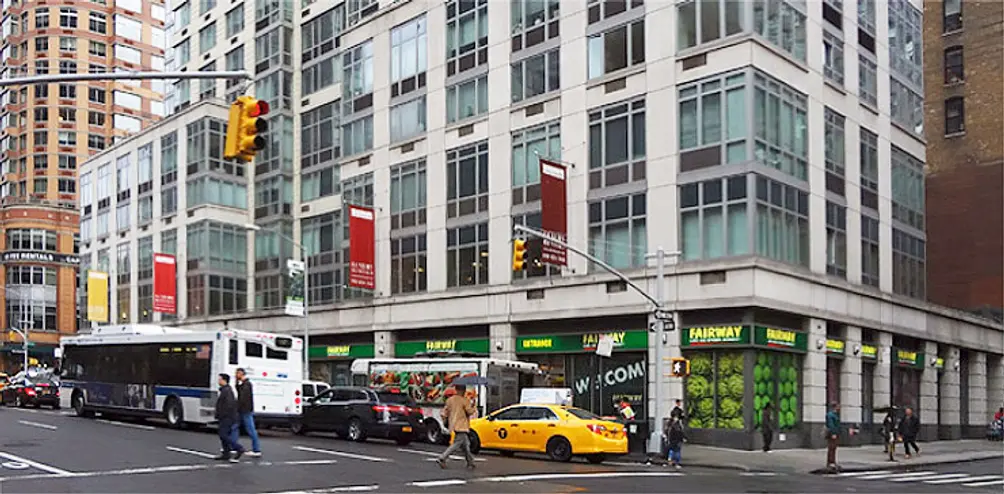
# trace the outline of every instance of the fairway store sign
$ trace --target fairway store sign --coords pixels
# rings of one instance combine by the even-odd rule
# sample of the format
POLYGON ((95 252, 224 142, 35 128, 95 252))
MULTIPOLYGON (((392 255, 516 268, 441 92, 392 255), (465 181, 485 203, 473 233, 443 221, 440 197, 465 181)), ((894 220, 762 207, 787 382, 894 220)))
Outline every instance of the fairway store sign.
POLYGON ((924 357, 924 353, 906 350, 898 349, 896 351, 896 363, 902 367, 912 367, 922 369, 925 361, 924 357))
POLYGON ((826 353, 829 355, 839 355, 841 356, 845 354, 845 342, 842 340, 830 339, 826 339, 826 353))
POLYGON ((808 335, 805 333, 791 330, 760 326, 756 326, 755 331, 754 345, 758 346, 776 349, 790 350, 803 352, 807 351, 807 343, 808 335))
POLYGON ((685 328, 681 333, 681 347, 722 346, 742 346, 749 345, 750 341, 750 326, 746 325, 723 325, 719 326, 708 326, 685 328))
POLYGON ((564 353, 590 352, 595 351, 599 341, 602 337, 607 336, 612 340, 614 350, 646 350, 648 345, 648 332, 641 330, 563 335, 518 337, 516 351, 520 353, 549 353, 553 352, 564 353))
POLYGON ((395 355, 398 357, 408 357, 423 353, 448 353, 459 352, 483 355, 489 354, 490 350, 489 339, 460 339, 399 342, 395 344, 395 355))
POLYGON ((867 360, 877 360, 878 356, 878 348, 872 345, 862 344, 861 347, 861 358, 867 360))

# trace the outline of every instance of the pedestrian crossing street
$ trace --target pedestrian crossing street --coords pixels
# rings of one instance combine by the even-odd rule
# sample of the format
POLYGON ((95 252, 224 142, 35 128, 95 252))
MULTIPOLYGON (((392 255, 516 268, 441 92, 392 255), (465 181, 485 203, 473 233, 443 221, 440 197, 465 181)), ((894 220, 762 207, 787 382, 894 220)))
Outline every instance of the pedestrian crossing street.
POLYGON ((974 488, 995 488, 999 490, 1004 484, 1004 475, 1000 474, 989 475, 975 474, 960 472, 940 472, 931 470, 911 471, 872 470, 874 471, 847 472, 830 475, 830 477, 845 478, 856 480, 883 481, 900 484, 913 483, 921 483, 931 485, 943 485, 960 486, 974 488))

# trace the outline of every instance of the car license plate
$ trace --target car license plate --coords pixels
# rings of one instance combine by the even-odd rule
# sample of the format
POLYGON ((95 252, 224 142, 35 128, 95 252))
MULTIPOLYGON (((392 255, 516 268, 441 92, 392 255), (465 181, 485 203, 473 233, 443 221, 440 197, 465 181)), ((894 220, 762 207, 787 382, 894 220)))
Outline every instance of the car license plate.
POLYGON ((404 426, 403 428, 402 426, 402 432, 412 432, 412 427, 408 426, 404 426))

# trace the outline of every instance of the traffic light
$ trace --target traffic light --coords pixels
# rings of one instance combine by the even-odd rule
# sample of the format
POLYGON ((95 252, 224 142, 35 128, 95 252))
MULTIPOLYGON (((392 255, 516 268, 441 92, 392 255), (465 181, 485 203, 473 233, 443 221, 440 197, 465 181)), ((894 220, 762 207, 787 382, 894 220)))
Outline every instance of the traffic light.
POLYGON ((526 255, 527 257, 527 251, 526 240, 520 239, 513 239, 513 252, 512 267, 513 271, 521 271, 525 269, 527 264, 526 255))
POLYGON ((678 357, 673 357, 671 363, 671 375, 675 377, 682 377, 689 376, 690 372, 690 362, 686 358, 678 357))
POLYGON ((269 106, 267 102, 258 100, 251 96, 241 96, 231 105, 224 151, 224 159, 236 159, 243 162, 250 162, 259 150, 263 150, 266 144, 265 138, 262 134, 267 131, 267 123, 262 117, 269 112, 269 106))

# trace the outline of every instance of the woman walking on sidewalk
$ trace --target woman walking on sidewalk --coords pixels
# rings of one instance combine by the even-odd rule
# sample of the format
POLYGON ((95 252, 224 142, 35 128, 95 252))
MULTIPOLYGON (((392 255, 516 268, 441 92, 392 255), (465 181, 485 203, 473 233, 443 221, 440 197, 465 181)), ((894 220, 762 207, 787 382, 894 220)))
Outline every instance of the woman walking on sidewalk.
POLYGON ((685 435, 681 419, 671 418, 666 430, 664 433, 667 439, 668 451, 667 459, 668 463, 674 465, 677 469, 681 468, 682 454, 682 445, 685 441, 685 435))

